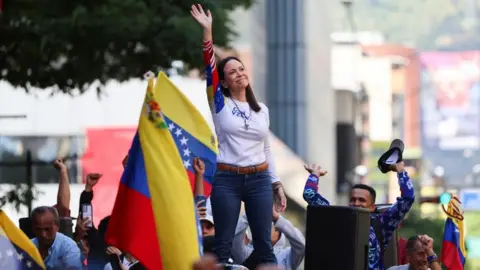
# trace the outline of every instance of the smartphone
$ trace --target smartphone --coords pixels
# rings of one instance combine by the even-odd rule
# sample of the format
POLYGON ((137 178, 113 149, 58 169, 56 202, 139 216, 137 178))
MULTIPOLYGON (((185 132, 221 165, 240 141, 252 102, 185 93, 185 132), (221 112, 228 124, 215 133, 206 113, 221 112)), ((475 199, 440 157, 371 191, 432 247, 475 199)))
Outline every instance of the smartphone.
POLYGON ((89 218, 89 222, 88 222, 87 226, 91 228, 93 225, 93 221, 92 223, 93 217, 92 205, 90 204, 82 204, 81 207, 82 212, 81 213, 82 219, 89 218))
POLYGON ((196 204, 200 202, 201 200, 201 203, 197 206, 202 207, 206 207, 207 203, 207 198, 205 196, 201 195, 202 196, 195 196, 195 202, 196 204))

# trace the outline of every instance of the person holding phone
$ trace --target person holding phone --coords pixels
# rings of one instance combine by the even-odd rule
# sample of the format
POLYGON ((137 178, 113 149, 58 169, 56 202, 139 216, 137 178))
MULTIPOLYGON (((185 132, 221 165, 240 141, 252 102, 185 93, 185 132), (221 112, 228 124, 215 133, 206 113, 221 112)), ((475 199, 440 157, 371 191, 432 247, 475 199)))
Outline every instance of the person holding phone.
POLYGON ((228 57, 220 61, 217 67, 213 49, 212 28, 212 14, 208 9, 205 13, 201 5, 192 5, 191 10, 192 17, 203 29, 203 57, 206 70, 208 99, 210 104, 218 140, 219 153, 217 157, 217 166, 212 185, 211 201, 215 227, 215 237, 213 249, 221 264, 230 261, 232 244, 239 215, 242 201, 244 202, 252 233, 254 249, 259 253, 260 263, 277 263, 270 238, 271 234, 271 210, 275 200, 271 194, 275 194, 277 211, 283 212, 286 207, 286 199, 281 182, 276 175, 273 155, 270 150, 269 131, 269 113, 266 105, 257 101, 250 84, 246 68, 237 57, 228 57))
POLYGON ((93 225, 93 207, 91 202, 93 199, 93 187, 97 184, 99 180, 103 175, 99 173, 91 173, 87 175, 86 183, 84 192, 82 192, 80 200, 80 213, 82 220, 87 221, 87 227, 92 229, 93 225))
POLYGON ((99 173, 89 173, 86 178, 85 183, 85 187, 80 196, 79 209, 79 216, 78 216, 75 228, 74 238, 80 247, 85 258, 87 258, 87 263, 90 269, 98 269, 99 267, 103 268, 106 262, 104 251, 103 241, 98 237, 98 233, 93 224, 93 207, 91 202, 93 199, 93 189, 103 175, 99 173))

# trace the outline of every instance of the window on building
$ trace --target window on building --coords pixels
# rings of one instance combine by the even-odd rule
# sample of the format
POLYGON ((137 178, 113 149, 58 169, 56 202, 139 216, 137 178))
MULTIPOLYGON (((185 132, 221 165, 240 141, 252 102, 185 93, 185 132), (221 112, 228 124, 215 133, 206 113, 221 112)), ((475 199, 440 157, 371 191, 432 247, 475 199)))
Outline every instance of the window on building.
POLYGON ((26 183, 27 179, 27 168, 31 165, 32 173, 32 181, 39 184, 58 183, 58 173, 53 166, 53 161, 58 157, 64 159, 68 169, 69 175, 69 179, 71 183, 79 183, 80 179, 79 174, 79 162, 84 149, 83 136, 0 136, 0 183, 7 184, 26 183), (27 154, 29 150, 31 154, 32 162, 29 166, 27 162, 27 154))

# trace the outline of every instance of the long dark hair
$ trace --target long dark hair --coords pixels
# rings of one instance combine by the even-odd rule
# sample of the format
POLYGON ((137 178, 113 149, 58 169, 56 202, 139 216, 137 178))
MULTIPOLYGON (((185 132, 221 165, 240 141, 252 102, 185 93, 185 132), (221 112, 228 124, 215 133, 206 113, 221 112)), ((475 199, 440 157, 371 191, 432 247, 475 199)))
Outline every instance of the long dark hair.
MULTIPOLYGON (((250 107, 253 111, 258 112, 262 109, 258 103, 251 87, 250 84, 246 87, 246 99, 250 107)), ((224 71, 225 65, 231 60, 235 60, 243 64, 238 57, 230 56, 221 60, 217 65, 219 78, 220 80, 224 80, 225 76, 224 71)), ((227 97, 231 97, 230 90, 226 88, 221 85, 221 89, 223 94, 227 97)))

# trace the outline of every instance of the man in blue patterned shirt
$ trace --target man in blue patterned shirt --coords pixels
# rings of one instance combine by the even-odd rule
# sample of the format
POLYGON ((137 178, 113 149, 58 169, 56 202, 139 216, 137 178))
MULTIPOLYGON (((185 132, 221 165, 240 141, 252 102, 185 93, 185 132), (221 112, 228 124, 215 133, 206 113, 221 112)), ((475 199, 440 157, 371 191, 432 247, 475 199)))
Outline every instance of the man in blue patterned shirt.
MULTIPOLYGON (((401 222, 410 209, 414 202, 414 190, 413 185, 404 168, 403 161, 390 166, 392 166, 391 170, 397 173, 399 185, 401 191, 401 195, 393 205, 383 213, 377 213, 375 202, 376 193, 374 189, 368 185, 360 184, 353 186, 350 193, 349 206, 354 207, 358 207, 370 210, 372 213, 371 215, 372 223, 377 222, 381 228, 381 232, 383 236, 383 244, 385 249, 390 240, 394 231, 401 222)), ((309 176, 304 189, 303 197, 309 205, 331 205, 328 201, 318 193, 318 186, 319 178, 327 173, 320 166, 313 164, 305 166, 305 169, 310 172, 309 176)), ((374 226, 371 224, 369 236, 369 270, 384 270, 383 258, 381 258, 382 249, 376 235, 374 226)))

